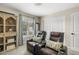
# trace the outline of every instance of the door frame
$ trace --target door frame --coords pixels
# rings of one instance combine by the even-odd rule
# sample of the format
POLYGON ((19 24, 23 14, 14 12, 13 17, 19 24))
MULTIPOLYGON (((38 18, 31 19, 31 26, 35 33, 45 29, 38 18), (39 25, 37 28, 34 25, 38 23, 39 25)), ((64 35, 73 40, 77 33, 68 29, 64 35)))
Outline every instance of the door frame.
POLYGON ((71 18, 73 25, 70 26, 74 27, 72 29, 73 33, 72 31, 73 35, 73 48, 76 46, 74 45, 75 43, 74 44, 75 40, 74 37, 75 33, 74 35, 75 31, 75 26, 74 22, 75 24, 75 20, 74 16, 78 14, 79 16, 79 12, 74 12, 76 13, 72 13, 71 18))

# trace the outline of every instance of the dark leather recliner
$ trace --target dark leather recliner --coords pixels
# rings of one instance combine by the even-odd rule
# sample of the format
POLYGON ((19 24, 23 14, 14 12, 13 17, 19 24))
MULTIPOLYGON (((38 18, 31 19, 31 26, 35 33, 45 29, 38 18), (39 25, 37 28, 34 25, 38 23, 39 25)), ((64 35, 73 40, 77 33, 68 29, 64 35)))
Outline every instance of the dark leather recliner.
POLYGON ((47 33, 44 31, 42 31, 38 33, 37 37, 40 37, 42 34, 41 42, 37 42, 32 40, 34 39, 27 40, 27 49, 28 51, 33 53, 34 55, 36 52, 36 48, 37 44, 43 43, 45 41, 46 35, 47 33))
POLYGON ((66 46, 62 46, 60 50, 61 51, 57 51, 47 46, 40 48, 39 53, 41 55, 67 55, 67 47, 66 46))
MULTIPOLYGON (((42 55, 56 55, 60 54, 65 55, 67 54, 67 47, 63 45, 60 50, 61 51, 57 51, 53 49, 51 49, 51 48, 47 46, 40 48, 39 52, 41 56, 42 55)), ((63 42, 64 40, 64 33, 58 32, 51 32, 50 35, 50 40, 52 41, 59 42, 63 42)))

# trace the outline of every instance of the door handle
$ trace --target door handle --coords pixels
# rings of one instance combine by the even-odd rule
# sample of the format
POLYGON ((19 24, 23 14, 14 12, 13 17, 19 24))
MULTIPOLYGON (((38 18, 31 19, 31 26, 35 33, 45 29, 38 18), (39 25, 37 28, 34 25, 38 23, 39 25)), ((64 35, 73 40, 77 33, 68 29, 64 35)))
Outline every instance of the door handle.
POLYGON ((71 35, 74 35, 74 33, 71 33, 71 35))

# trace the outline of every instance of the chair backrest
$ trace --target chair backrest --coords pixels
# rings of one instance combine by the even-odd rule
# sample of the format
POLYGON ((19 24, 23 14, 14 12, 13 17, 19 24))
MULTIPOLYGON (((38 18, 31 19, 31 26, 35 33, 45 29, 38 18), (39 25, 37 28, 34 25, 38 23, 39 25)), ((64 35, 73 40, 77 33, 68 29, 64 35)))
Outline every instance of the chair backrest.
POLYGON ((46 35, 47 35, 46 31, 42 31, 43 36, 42 34, 42 40, 45 40, 46 39, 46 35))
POLYGON ((37 37, 41 37, 41 40, 45 40, 47 32, 46 34, 46 31, 40 31, 37 35, 37 37))
POLYGON ((60 41, 58 42, 63 42, 64 38, 64 33, 60 32, 51 32, 50 35, 50 40, 57 42, 60 41))
POLYGON ((37 33, 37 37, 41 37, 42 36, 42 32, 41 31, 37 33))

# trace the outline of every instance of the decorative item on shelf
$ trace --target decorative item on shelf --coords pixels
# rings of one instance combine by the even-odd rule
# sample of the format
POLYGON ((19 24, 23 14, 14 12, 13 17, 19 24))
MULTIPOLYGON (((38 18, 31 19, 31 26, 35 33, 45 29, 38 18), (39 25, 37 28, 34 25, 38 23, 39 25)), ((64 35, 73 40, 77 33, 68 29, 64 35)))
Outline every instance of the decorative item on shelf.
POLYGON ((14 30, 10 28, 9 31, 10 32, 12 32, 14 30))

